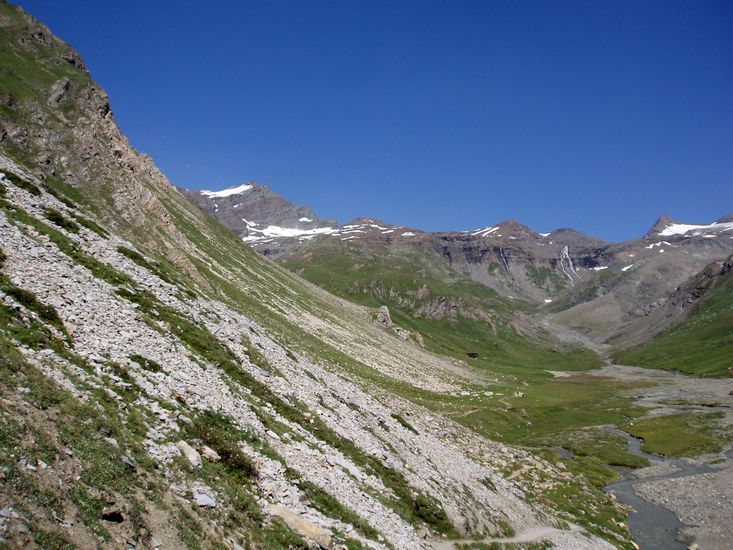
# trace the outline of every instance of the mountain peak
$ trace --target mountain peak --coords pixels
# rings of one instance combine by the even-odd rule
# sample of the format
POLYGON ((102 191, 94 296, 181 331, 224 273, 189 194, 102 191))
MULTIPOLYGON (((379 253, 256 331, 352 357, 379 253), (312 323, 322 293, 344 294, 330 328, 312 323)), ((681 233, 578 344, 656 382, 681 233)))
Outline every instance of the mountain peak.
POLYGON ((369 225, 374 225, 386 228, 387 226, 394 227, 392 224, 389 224, 379 219, 370 217, 360 217, 347 222, 344 226, 369 225))
POLYGON ((666 214, 662 214, 656 221, 649 230, 646 235, 647 237, 656 236, 665 230, 664 229, 671 225, 680 223, 679 221, 666 214))
POLYGON ((202 195, 211 198, 223 198, 228 197, 234 195, 239 195, 245 193, 258 185, 254 182, 246 182, 238 186, 234 187, 227 188, 219 191, 201 190, 198 192, 202 195))
POLYGON ((548 237, 554 241, 571 246, 583 246, 596 247, 605 244, 605 241, 596 237, 588 235, 570 227, 563 227, 552 230, 550 233, 539 234, 543 237, 548 237))

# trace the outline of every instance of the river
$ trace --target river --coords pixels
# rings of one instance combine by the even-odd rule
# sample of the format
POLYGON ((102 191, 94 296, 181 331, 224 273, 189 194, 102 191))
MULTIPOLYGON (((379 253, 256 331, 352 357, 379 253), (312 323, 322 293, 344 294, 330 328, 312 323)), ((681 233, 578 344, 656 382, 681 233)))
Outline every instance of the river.
MULTIPOLYGON (((733 475, 733 450, 728 449, 726 454, 708 462, 696 459, 672 458, 649 454, 641 450, 642 441, 614 427, 606 427, 606 431, 622 436, 626 439, 628 453, 648 459, 652 466, 638 470, 618 469, 624 479, 606 486, 606 490, 616 496, 618 500, 632 508, 628 521, 630 532, 641 550, 684 550, 692 543, 699 543, 701 548, 726 550, 733 547, 733 528, 730 523, 733 494, 728 494, 728 485, 724 483, 723 499, 705 493, 706 483, 699 483, 698 491, 681 492, 682 486, 695 488, 698 480, 708 482, 704 474, 712 474, 717 479, 729 481, 733 475), (695 518, 706 514, 710 521, 705 524, 695 518), (641 484, 645 487, 654 487, 654 491, 638 491, 641 484), (643 498, 640 494, 653 494, 655 498, 643 498), (709 513, 704 514, 704 510, 709 507, 709 513)), ((723 412, 726 416, 723 423, 733 423, 733 380, 701 380, 673 373, 613 365, 600 370, 598 374, 625 380, 648 380, 655 385, 634 391, 635 402, 649 408, 651 414, 668 414, 701 410, 708 412, 723 412)))

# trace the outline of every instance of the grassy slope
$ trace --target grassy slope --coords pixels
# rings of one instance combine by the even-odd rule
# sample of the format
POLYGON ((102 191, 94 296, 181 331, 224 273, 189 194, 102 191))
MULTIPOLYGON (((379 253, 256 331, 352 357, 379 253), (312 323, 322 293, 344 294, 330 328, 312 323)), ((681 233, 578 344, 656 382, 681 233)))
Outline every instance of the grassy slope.
POLYGON ((685 320, 657 337, 648 344, 617 352, 613 358, 619 363, 669 370, 676 370, 702 377, 719 377, 732 375, 733 359, 733 272, 723 276, 724 280, 704 296, 697 305, 694 312, 685 320))
POLYGON ((295 255, 284 258, 282 264, 311 282, 353 302, 370 307, 376 307, 385 304, 389 307, 393 321, 402 328, 418 332, 423 336, 426 347, 432 351, 460 359, 466 359, 468 351, 478 353, 479 357, 470 363, 480 368, 494 371, 498 370, 516 373, 517 369, 526 369, 528 375, 542 369, 579 370, 596 367, 600 364, 594 355, 584 350, 557 350, 546 342, 521 337, 510 323, 517 312, 531 313, 532 305, 500 297, 494 291, 446 268, 426 255, 409 248, 381 247, 368 251, 358 245, 329 238, 315 240, 295 255), (422 310, 442 301, 459 305, 455 313, 430 319, 422 310), (422 297, 417 292, 424 286, 429 290, 422 297))

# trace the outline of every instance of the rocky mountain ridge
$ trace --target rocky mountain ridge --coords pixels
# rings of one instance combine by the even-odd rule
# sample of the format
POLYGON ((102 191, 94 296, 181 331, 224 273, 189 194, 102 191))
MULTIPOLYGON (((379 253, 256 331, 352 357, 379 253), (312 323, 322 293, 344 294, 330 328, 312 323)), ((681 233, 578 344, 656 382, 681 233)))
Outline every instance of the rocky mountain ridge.
MULTIPOLYGON (((620 243, 607 243, 569 228, 562 228, 542 234, 512 219, 470 231, 429 233, 365 218, 337 226, 302 229, 296 226, 270 227, 253 235, 243 232, 235 225, 229 225, 259 252, 288 265, 302 265, 300 260, 307 257, 310 262, 318 262, 320 240, 336 239, 363 250, 367 256, 381 250, 408 249, 445 265, 450 269, 492 289, 502 296, 530 301, 555 313, 552 320, 584 332, 600 343, 623 343, 627 334, 651 334, 655 331, 638 331, 639 319, 664 304, 672 292, 710 263, 733 252, 733 224, 727 216, 709 224, 684 224, 663 214, 653 225, 644 237, 620 243)), ((208 211, 227 226, 227 220, 209 207, 208 211)), ((247 201, 246 196, 239 193, 237 201, 247 201)))

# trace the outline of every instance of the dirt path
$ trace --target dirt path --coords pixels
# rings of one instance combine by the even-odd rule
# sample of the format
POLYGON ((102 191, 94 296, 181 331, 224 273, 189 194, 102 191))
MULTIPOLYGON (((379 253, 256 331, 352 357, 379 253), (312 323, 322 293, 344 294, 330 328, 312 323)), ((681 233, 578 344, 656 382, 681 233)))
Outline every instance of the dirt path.
MULTIPOLYGON (((571 524, 568 530, 564 530, 549 526, 536 526, 528 529, 512 537, 504 538, 466 539, 445 540, 441 539, 430 540, 433 550, 455 550, 457 544, 476 544, 483 543, 488 544, 492 543, 509 544, 534 543, 545 541, 554 543, 555 547, 571 550, 577 549, 582 550, 588 547, 578 540, 577 533, 584 531, 579 526, 571 524)), ((611 549, 614 547, 609 544, 607 548, 611 549)))

